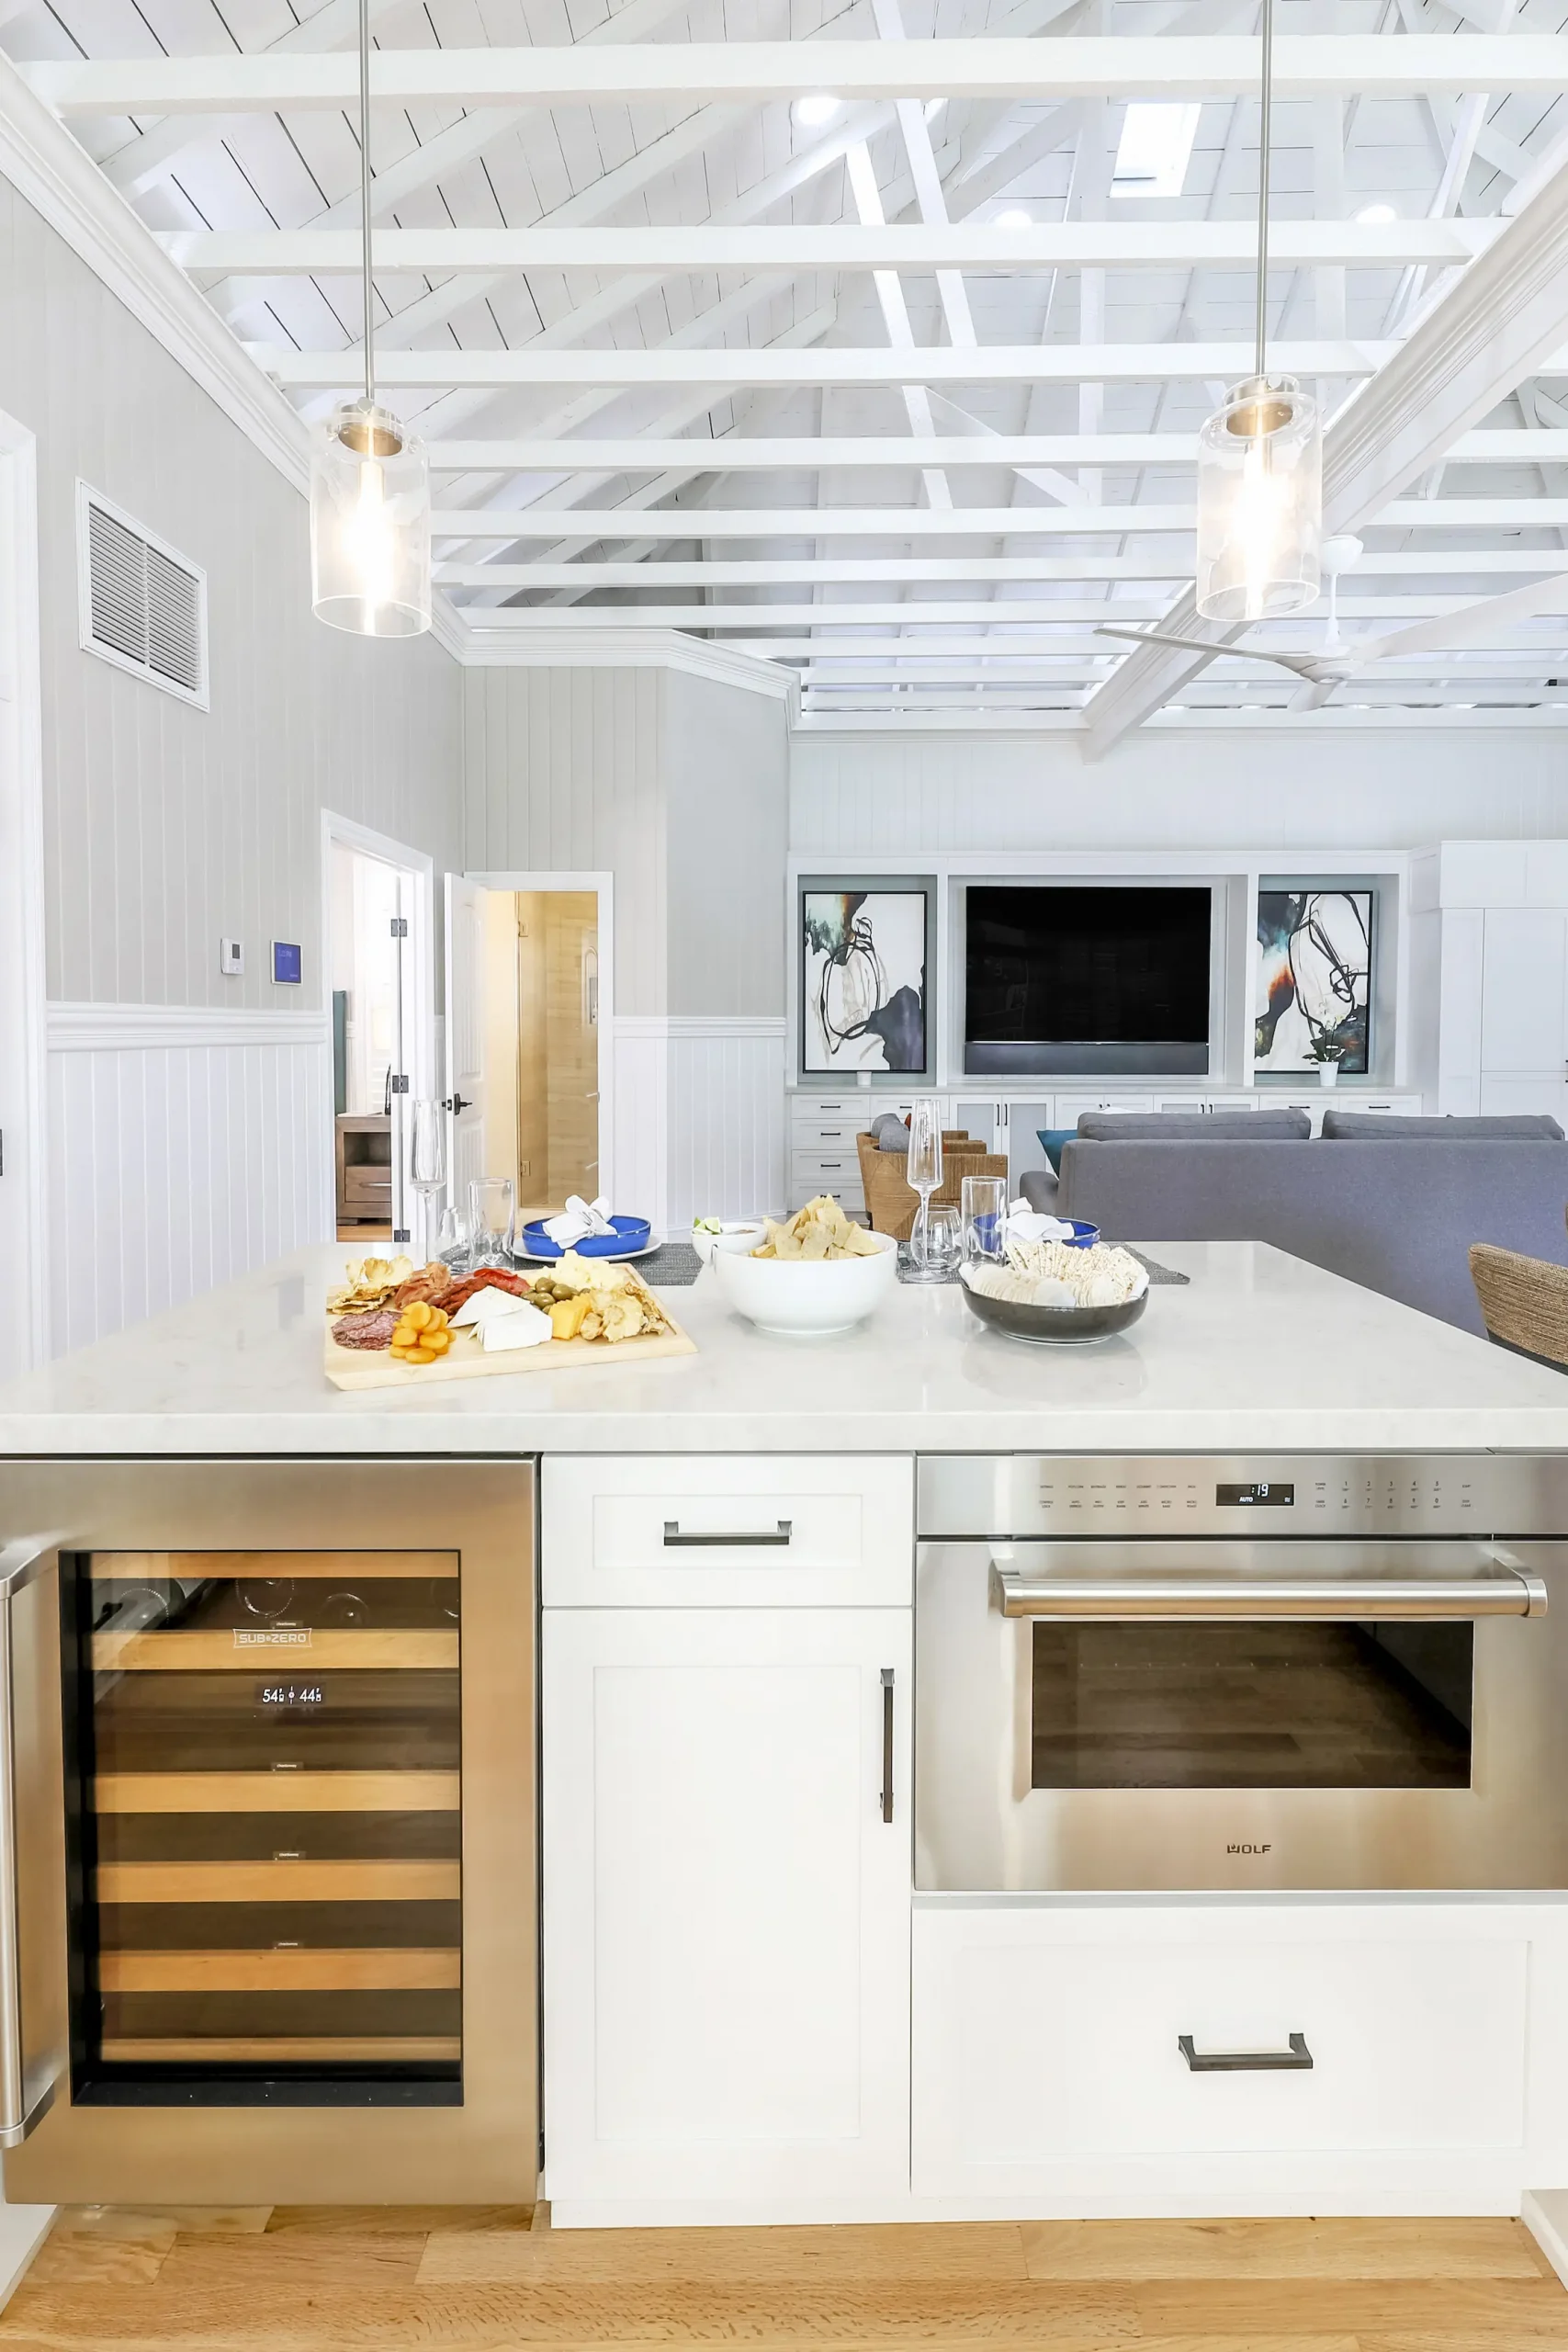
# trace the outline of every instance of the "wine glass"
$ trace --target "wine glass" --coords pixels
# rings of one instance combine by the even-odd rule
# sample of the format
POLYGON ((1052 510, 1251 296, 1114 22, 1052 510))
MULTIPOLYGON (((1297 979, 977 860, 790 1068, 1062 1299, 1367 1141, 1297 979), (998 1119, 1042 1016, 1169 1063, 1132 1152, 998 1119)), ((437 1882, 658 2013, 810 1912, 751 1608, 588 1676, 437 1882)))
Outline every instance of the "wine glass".
POLYGON ((942 1181, 942 1114, 940 1102, 929 1097, 915 1101, 910 1114, 907 1182, 919 1195, 919 1205, 911 1232, 909 1249, 911 1279, 924 1281, 942 1280, 942 1270, 931 1264, 928 1243, 930 1198, 942 1181))
POLYGON ((491 1177, 469 1182, 469 1215, 471 1262, 475 1268, 494 1265, 510 1266, 512 1260, 514 1231, 514 1186, 512 1179, 491 1177))
POLYGON ((408 1145, 410 1185, 423 1200, 423 1238, 427 1252, 435 1221, 437 1199, 446 1192, 447 1181, 447 1116, 445 1104, 435 1098, 418 1098, 409 1104, 408 1145))

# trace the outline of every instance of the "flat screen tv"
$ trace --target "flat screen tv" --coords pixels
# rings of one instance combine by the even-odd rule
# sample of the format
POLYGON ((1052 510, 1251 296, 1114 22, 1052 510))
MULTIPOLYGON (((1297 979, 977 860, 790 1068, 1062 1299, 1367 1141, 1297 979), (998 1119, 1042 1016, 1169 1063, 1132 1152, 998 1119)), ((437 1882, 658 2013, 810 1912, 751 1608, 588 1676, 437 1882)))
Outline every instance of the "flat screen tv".
POLYGON ((1212 892, 1208 887, 974 885, 965 891, 964 1069, 975 1075, 1201 1075, 1208 1073, 1210 1046, 1212 892))

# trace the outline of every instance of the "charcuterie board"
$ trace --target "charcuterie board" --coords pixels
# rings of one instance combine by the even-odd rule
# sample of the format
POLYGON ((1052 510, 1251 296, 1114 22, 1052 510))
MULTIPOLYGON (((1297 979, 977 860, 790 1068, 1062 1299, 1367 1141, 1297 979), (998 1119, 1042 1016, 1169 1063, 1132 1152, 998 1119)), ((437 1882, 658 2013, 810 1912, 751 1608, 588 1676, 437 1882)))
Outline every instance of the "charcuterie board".
POLYGON ((466 1327, 456 1331, 448 1353, 423 1366, 396 1361, 385 1351, 351 1350, 336 1344, 329 1317, 323 1340, 323 1367, 330 1383, 342 1389, 422 1388, 462 1379, 639 1363, 697 1353, 697 1349, 664 1306, 663 1313, 672 1327, 670 1332, 608 1342, 603 1340, 552 1340, 529 1348, 485 1352, 477 1332, 466 1327))

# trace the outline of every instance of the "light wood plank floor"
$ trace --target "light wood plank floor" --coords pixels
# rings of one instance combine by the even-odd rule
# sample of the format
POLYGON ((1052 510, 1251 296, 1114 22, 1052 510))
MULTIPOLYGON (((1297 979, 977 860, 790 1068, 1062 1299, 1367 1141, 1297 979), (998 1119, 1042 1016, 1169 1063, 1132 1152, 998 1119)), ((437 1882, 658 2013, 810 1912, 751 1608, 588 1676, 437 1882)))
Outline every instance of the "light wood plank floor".
POLYGON ((1043 2223, 553 2233, 546 2209, 277 2209, 229 2210, 72 2209, 63 2212, 0 2321, 5 2352, 93 2352, 110 2345, 153 2352, 479 2351, 480 2347, 746 2347, 748 2352, 852 2352, 885 2346, 1039 2347, 1039 2352, 1537 2352, 1568 2346, 1568 2296, 1520 2224, 1500 2220, 1043 2223))

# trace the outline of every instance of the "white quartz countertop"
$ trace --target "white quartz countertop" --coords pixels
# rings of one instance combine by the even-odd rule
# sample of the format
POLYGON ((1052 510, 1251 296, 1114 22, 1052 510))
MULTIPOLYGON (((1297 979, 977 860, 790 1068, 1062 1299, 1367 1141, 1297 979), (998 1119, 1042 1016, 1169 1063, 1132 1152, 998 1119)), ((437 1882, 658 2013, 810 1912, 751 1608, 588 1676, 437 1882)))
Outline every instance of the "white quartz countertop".
POLYGON ((1130 1332, 1087 1348, 1029 1348, 979 1325, 956 1288, 900 1288, 864 1327, 829 1341, 769 1339, 728 1311, 710 1272, 666 1297, 699 1348, 697 1356, 552 1374, 520 1374, 409 1390, 342 1393, 321 1373, 321 1299, 345 1260, 342 1246, 307 1250, 0 1388, 0 1455, 326 1454, 583 1452, 1568 1449, 1568 1379, 1258 1243, 1148 1244, 1151 1254, 1191 1277, 1190 1286, 1156 1285, 1144 1317, 1130 1332))

